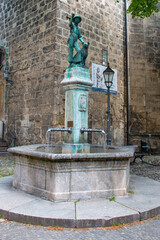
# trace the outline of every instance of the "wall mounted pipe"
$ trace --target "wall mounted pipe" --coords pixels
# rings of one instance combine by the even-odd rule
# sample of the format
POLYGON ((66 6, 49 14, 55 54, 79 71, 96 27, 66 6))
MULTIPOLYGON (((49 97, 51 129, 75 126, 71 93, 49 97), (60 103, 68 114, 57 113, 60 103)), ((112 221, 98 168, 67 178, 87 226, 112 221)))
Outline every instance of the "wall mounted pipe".
POLYGON ((128 69, 129 65, 128 54, 128 32, 127 17, 127 12, 126 14, 127 8, 127 0, 124 1, 125 15, 125 48, 126 58, 125 69, 126 85, 126 102, 127 118, 127 124, 126 128, 127 138, 127 145, 129 145, 129 74, 128 69))

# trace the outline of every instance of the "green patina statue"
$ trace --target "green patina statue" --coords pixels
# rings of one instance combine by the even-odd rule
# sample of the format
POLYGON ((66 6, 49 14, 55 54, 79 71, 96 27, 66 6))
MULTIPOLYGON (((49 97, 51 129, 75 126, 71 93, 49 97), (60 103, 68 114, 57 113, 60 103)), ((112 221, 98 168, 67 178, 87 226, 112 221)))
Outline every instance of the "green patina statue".
POLYGON ((88 55, 88 50, 89 42, 87 43, 84 42, 81 36, 81 32, 79 27, 78 26, 78 25, 81 21, 81 17, 79 16, 75 16, 75 12, 74 14, 73 12, 69 22, 70 30, 70 35, 68 39, 69 48, 68 61, 69 62, 71 67, 80 64, 82 64, 83 67, 85 67, 85 62, 88 55), (78 42, 78 39, 82 42, 83 48, 81 49, 78 42), (77 53, 73 56, 73 50, 75 49, 77 53))

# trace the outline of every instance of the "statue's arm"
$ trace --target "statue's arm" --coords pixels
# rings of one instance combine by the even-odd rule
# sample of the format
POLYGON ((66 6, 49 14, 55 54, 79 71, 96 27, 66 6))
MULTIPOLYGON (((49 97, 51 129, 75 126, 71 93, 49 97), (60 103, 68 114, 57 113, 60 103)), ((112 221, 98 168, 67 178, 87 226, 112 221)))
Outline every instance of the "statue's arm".
POLYGON ((70 28, 74 27, 73 26, 73 22, 72 24, 73 20, 73 19, 75 15, 76 14, 72 12, 72 13, 69 23, 70 28))
POLYGON ((85 43, 82 38, 80 29, 79 28, 79 32, 78 36, 79 34, 79 40, 83 43, 81 44, 85 44, 85 43))
POLYGON ((82 44, 86 44, 85 43, 82 38, 81 36, 79 39, 82 43, 82 44))
POLYGON ((89 45, 89 41, 88 43, 84 42, 84 40, 82 38, 80 28, 79 29, 78 37, 80 41, 81 41, 83 45, 85 44, 89 45))

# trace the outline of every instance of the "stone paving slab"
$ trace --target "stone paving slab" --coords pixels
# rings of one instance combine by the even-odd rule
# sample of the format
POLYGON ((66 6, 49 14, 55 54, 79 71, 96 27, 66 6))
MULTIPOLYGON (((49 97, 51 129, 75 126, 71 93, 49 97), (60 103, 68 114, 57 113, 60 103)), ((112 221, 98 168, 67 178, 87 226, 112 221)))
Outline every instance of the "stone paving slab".
POLYGON ((108 219, 119 216, 124 216, 138 213, 136 211, 125 207, 125 206, 120 205, 113 201, 109 201, 105 199, 104 200, 100 200, 100 199, 98 200, 91 200, 81 201, 77 203, 77 219, 95 219, 95 217, 101 219, 101 218, 106 219, 108 219))
POLYGON ((76 203, 76 213, 75 210, 75 205, 74 201, 66 202, 54 202, 48 201, 12 188, 12 183, 13 177, 8 177, 0 178, 0 214, 7 219, 19 222, 25 222, 33 224, 41 224, 45 226, 49 225, 53 226, 70 227, 101 227, 110 226, 119 223, 127 223, 134 222, 151 217, 160 213, 160 182, 155 181, 147 178, 136 176, 131 176, 130 189, 134 193, 121 197, 116 197, 116 201, 109 201, 108 199, 86 200, 81 200, 76 203))
POLYGON ((139 221, 139 215, 137 211, 135 210, 130 209, 125 206, 121 205, 116 202, 107 200, 108 199, 97 199, 99 200, 95 200, 81 201, 77 202, 77 227, 81 228, 84 227, 92 227, 93 225, 97 226, 98 225, 102 227, 109 226, 113 225, 119 222, 124 223, 139 221))
POLYGON ((33 202, 29 202, 23 205, 21 205, 13 209, 12 208, 12 212, 21 214, 34 216, 39 217, 50 218, 54 218, 59 219, 57 218, 70 219, 74 219, 74 204, 73 202, 69 202, 55 203, 43 200, 36 200, 33 202))
POLYGON ((19 207, 17 206, 22 206, 24 207, 28 202, 31 206, 33 203, 31 203, 35 201, 33 197, 27 194, 28 195, 26 195, 22 193, 22 194, 18 192, 12 192, 14 191, 7 193, 6 193, 2 195, 0 195, 0 208, 4 210, 14 210, 12 209, 19 207))
POLYGON ((129 207, 132 209, 134 209, 139 212, 140 216, 140 220, 143 220, 151 217, 160 213, 160 182, 144 177, 138 176, 133 174, 130 183, 130 190, 134 193, 130 194, 127 198, 118 196, 116 199, 117 202, 129 207))
POLYGON ((13 176, 10 176, 6 177, 1 177, 0 180, 0 187, 4 187, 3 186, 2 184, 9 185, 11 186, 12 185, 13 177, 13 176))

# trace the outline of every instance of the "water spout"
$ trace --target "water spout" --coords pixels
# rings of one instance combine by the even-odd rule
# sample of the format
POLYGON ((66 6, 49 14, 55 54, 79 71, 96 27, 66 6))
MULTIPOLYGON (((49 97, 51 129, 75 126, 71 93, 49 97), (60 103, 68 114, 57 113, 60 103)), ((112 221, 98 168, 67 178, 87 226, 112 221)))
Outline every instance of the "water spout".
POLYGON ((47 134, 50 132, 58 131, 65 132, 72 133, 72 128, 70 127, 68 128, 49 128, 46 133, 47 134))
POLYGON ((72 128, 70 127, 68 128, 49 128, 46 133, 47 147, 49 147, 47 148, 52 147, 53 139, 53 133, 57 131, 60 132, 67 132, 71 134, 72 132, 72 128))
POLYGON ((102 129, 92 129, 88 128, 90 129, 82 128, 80 130, 82 134, 85 132, 98 132, 102 134, 103 134, 104 138, 104 150, 106 150, 106 134, 104 130, 102 129))

